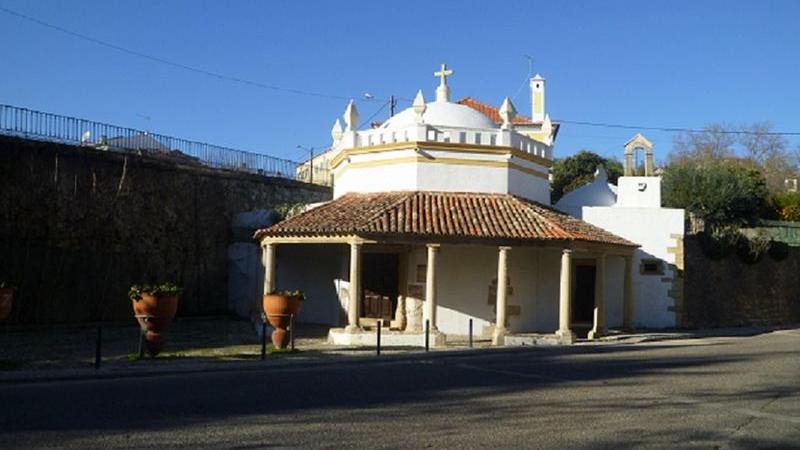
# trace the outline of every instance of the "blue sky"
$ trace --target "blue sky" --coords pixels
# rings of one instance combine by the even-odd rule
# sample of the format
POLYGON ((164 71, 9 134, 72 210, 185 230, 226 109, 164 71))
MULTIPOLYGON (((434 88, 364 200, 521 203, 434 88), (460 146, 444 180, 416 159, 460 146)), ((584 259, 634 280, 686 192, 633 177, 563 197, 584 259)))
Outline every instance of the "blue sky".
MULTIPOLYGON (((674 1, 533 2, 419 1, 370 2, 288 1, 60 1, 0 0, 0 6, 79 33, 167 60, 268 85, 327 94, 338 98, 299 95, 232 82, 158 63, 91 43, 0 12, 0 39, 3 43, 0 76, 0 103, 80 117, 294 159, 304 158, 296 145, 321 147, 330 143, 330 127, 344 110, 347 98, 356 97, 362 119, 371 116, 384 102, 358 99, 366 91, 382 99, 392 94, 410 100, 420 87, 431 100, 437 83, 432 73, 444 61, 456 71, 450 82, 453 97, 471 96, 495 105, 518 92, 529 71, 526 53, 534 56, 534 69, 547 79, 547 109, 553 119, 649 126, 699 128, 709 123, 771 121, 777 130, 800 132, 800 34, 797 30, 800 2, 674 1)), ((622 145, 635 131, 564 124, 556 144, 557 157, 585 148, 620 158, 622 145)), ((656 158, 663 158, 672 146, 672 133, 643 131, 656 145, 656 158)), ((519 112, 530 113, 526 86, 514 99, 519 112)), ((792 146, 800 144, 800 138, 791 137, 792 146)), ((376 118, 385 118, 385 108, 376 118)))

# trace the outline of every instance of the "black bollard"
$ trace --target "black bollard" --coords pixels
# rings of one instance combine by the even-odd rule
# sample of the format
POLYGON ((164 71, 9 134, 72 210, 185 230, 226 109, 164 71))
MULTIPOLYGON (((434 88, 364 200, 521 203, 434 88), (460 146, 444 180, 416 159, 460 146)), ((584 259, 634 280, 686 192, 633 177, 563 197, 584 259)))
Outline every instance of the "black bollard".
POLYGON ((469 320, 469 348, 472 348, 473 346, 473 320, 471 317, 469 320))
POLYGON ((138 359, 143 359, 145 350, 145 338, 146 328, 142 327, 140 327, 139 346, 138 355, 138 359))
POLYGON ((430 330, 430 323, 429 319, 426 319, 425 324, 425 351, 428 352, 429 350, 430 330))
POLYGON ((376 338, 376 355, 380 357, 381 351, 381 331, 383 323, 383 321, 379 319, 378 324, 376 338))
POLYGON ((102 334, 102 327, 98 325, 97 330, 96 344, 95 353, 95 357, 94 366, 95 370, 99 370, 101 363, 101 356, 102 334))
POLYGON ((265 360, 266 352, 266 320, 263 320, 261 326, 261 360, 263 361, 265 360))
POLYGON ((294 314, 290 314, 290 348, 291 352, 294 352, 295 348, 295 344, 294 323, 294 314))

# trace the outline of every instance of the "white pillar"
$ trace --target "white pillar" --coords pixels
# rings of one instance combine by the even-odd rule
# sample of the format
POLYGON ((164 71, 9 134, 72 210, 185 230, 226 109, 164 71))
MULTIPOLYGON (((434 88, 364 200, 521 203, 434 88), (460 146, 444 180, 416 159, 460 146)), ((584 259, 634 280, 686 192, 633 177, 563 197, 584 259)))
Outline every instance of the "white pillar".
POLYGON ((594 317, 593 327, 588 334, 588 339, 596 339, 606 334, 605 317, 605 306, 606 300, 605 289, 606 255, 602 254, 597 257, 596 264, 595 291, 594 317))
POLYGON ((436 312, 437 305, 436 300, 436 257, 439 250, 439 244, 427 244, 427 251, 426 284, 425 307, 425 318, 430 321, 430 331, 432 332, 437 331, 436 312))
POLYGON ((559 314, 559 328, 556 334, 564 343, 572 343, 575 339, 575 334, 570 330, 571 308, 571 300, 572 288, 571 284, 572 272, 572 250, 568 249, 563 249, 561 260, 560 281, 559 314))
POLYGON ((634 299, 632 282, 633 274, 633 256, 629 255, 624 257, 624 283, 623 306, 623 328, 627 330, 632 330, 634 327, 633 323, 634 315, 634 299))
POLYGON ((272 243, 267 243, 262 245, 262 263, 264 270, 263 291, 263 295, 267 295, 275 290, 275 268, 276 244, 272 243))
POLYGON ((493 334, 493 345, 504 345, 504 338, 507 333, 506 323, 507 319, 507 254, 511 247, 499 247, 498 260, 497 285, 496 296, 496 323, 493 334))
POLYGON ((350 261, 348 301, 348 324, 345 331, 352 332, 359 330, 359 309, 361 285, 361 252, 362 244, 358 242, 352 242, 350 245, 350 261))

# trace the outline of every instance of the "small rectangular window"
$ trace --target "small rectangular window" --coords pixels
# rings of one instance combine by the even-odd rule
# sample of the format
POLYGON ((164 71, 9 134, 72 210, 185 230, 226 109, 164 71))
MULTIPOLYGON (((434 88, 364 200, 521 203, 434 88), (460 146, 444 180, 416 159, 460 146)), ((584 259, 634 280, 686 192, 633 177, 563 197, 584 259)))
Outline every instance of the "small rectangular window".
POLYGON ((658 259, 642 259, 640 263, 640 273, 643 275, 663 275, 664 271, 664 265, 662 260, 658 259))

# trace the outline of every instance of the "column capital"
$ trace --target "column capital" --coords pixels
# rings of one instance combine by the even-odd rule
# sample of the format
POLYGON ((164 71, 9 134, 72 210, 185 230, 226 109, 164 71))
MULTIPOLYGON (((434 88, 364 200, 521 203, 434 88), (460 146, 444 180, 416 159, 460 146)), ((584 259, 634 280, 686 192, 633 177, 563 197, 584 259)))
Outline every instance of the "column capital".
POLYGON ((426 246, 428 249, 439 250, 439 249, 441 245, 437 243, 430 243, 426 244, 426 246))
POLYGON ((497 248, 501 251, 507 251, 512 249, 512 247, 510 246, 500 246, 497 248))
POLYGON ((575 252, 573 250, 568 248, 564 248, 563 250, 562 248, 562 254, 566 255, 570 255, 575 252))

